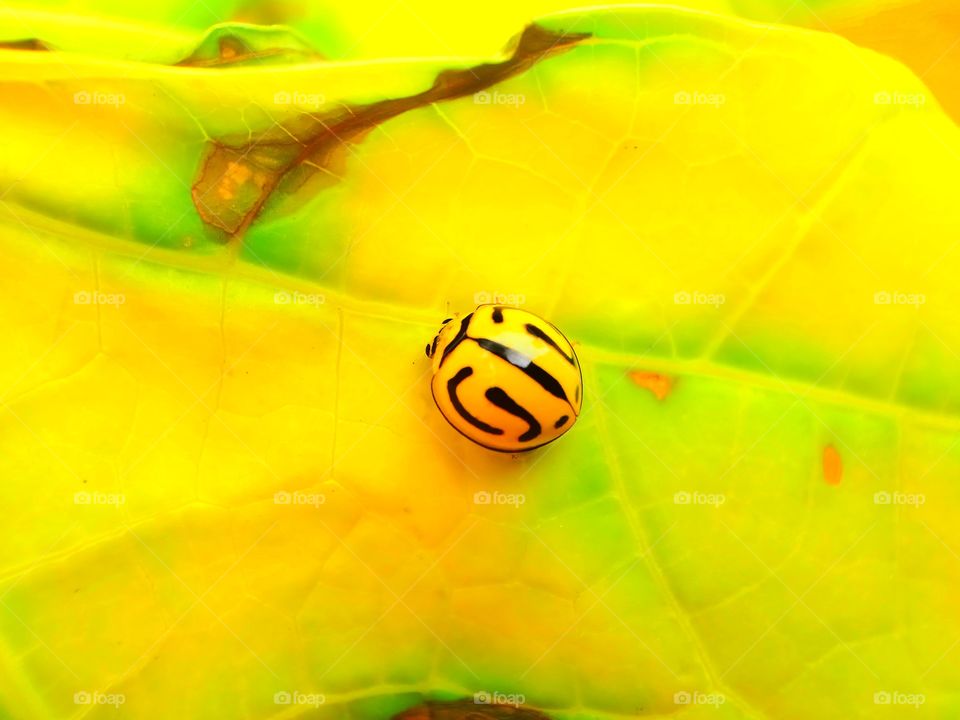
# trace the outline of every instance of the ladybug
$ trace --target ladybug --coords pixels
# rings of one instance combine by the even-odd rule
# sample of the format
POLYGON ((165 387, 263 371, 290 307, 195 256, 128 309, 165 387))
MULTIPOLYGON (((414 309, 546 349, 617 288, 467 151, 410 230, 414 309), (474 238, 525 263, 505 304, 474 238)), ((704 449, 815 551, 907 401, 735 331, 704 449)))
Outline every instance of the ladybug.
POLYGON ((579 362, 571 343, 555 326, 535 314, 512 306, 485 304, 465 316, 447 319, 425 352, 433 361, 432 392, 435 403, 446 420, 458 431, 472 441, 490 450, 509 453, 529 451, 553 441, 566 432, 576 421, 582 405, 582 377, 579 362))

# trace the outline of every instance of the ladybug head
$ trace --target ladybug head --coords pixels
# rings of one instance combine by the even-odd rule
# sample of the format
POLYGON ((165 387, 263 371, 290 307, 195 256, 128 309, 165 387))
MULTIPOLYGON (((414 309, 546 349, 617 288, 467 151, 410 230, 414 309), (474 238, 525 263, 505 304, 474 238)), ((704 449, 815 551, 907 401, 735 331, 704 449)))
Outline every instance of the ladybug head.
POLYGON ((456 314, 452 317, 444 320, 434 339, 426 348, 426 356, 433 359, 434 370, 436 370, 447 352, 462 341, 466 337, 467 328, 474 314, 472 312, 464 316, 456 314))
POLYGON ((429 358, 433 358, 436 353, 439 344, 441 340, 441 336, 446 328, 446 326, 455 318, 446 318, 441 324, 441 328, 435 336, 432 342, 427 344, 425 350, 426 356, 429 358))

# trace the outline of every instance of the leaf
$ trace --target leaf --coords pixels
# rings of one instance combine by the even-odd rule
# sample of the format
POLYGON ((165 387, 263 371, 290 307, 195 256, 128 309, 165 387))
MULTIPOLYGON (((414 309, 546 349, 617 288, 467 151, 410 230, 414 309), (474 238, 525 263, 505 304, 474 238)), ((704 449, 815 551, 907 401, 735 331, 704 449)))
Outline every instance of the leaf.
POLYGON ((429 91, 441 72, 465 72, 477 59, 205 68, 110 62, 46 52, 3 51, 0 203, 5 344, 0 351, 0 501, 9 509, 0 558, 0 713, 12 717, 388 717, 427 702, 502 696, 554 718, 653 716, 752 718, 949 717, 958 712, 958 393, 956 128, 932 99, 917 107, 877 102, 878 93, 927 94, 925 87, 896 62, 828 35, 677 10, 646 8, 558 14, 536 22, 544 33, 588 38, 488 88, 489 97, 450 97, 385 119, 345 147, 338 176, 308 172, 271 195, 242 237, 226 240, 195 211, 190 191, 213 141, 295 124, 322 106, 352 108, 429 91), (584 411, 570 434, 535 454, 503 457, 472 445, 447 425, 430 400, 425 344, 443 318, 491 297, 519 304, 550 319, 576 343, 585 381, 584 411))
POLYGON ((956 42, 960 29, 960 12, 955 4, 945 0, 901 0, 889 3, 864 4, 847 0, 822 8, 818 16, 804 18, 803 24, 818 28, 827 28, 861 46, 879 51, 901 60, 935 92, 938 100, 955 122, 960 118, 960 92, 954 79, 960 71, 960 47, 956 42))

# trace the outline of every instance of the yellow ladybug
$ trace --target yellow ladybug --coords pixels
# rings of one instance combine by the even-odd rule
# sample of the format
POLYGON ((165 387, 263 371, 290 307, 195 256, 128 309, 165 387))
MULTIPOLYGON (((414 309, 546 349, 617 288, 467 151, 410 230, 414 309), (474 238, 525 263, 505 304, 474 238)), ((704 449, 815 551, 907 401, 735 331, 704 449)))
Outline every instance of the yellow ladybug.
POLYGON ((582 377, 578 360, 571 344, 556 327, 532 313, 510 306, 487 304, 461 318, 447 319, 434 339, 426 348, 426 356, 433 359, 432 393, 437 407, 451 425, 462 434, 483 447, 500 452, 523 452, 545 445, 566 432, 575 422, 582 405, 582 377))

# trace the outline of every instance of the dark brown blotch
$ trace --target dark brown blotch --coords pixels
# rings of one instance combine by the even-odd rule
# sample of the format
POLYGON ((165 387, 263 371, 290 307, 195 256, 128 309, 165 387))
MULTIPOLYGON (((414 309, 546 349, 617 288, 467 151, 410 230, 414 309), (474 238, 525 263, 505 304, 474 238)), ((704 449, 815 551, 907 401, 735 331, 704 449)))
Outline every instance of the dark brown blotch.
MULTIPOLYGON (((259 214, 275 191, 282 186, 291 192, 302 187, 307 179, 321 172, 324 179, 318 190, 338 182, 341 177, 350 145, 359 143, 369 131, 387 121, 412 110, 474 94, 522 73, 537 63, 588 38, 590 33, 555 33, 533 24, 526 27, 509 58, 501 62, 482 64, 471 68, 440 71, 430 88, 417 94, 355 106, 341 106, 323 113, 302 113, 288 122, 271 128, 252 140, 247 136, 214 140, 209 145, 192 188, 192 200, 203 221, 235 238, 242 236, 259 214)), ((235 55, 243 50, 227 43, 229 52, 235 55)), ((189 58, 180 64, 191 64, 189 58)))
POLYGON ((30 51, 53 51, 52 46, 37 38, 24 38, 26 39, 10 40, 0 42, 0 49, 30 51))

